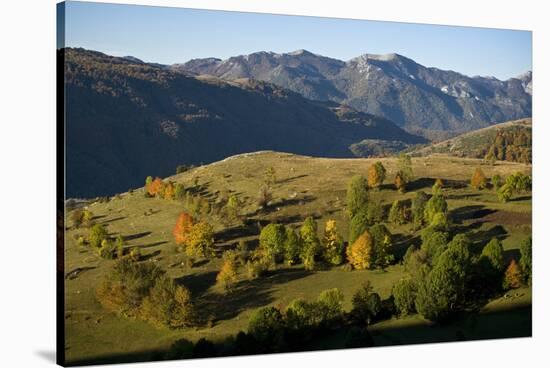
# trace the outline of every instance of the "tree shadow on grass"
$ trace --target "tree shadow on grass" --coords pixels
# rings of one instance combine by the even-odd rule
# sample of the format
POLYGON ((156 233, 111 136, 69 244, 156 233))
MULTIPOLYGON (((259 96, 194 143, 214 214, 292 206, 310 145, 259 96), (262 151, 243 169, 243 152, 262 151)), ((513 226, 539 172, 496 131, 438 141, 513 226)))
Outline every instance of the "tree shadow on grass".
MULTIPOLYGON (((254 280, 245 280, 238 283, 232 291, 225 294, 211 293, 206 293, 198 300, 198 308, 201 312, 200 320, 212 320, 217 321, 231 319, 235 317, 245 310, 258 308, 267 305, 275 300, 272 294, 271 288, 276 285, 282 284, 306 277, 312 274, 311 272, 298 269, 285 269, 270 272, 264 276, 254 280)), ((208 275, 212 286, 215 282, 215 276, 208 275)))
POLYGON ((143 232, 130 235, 123 236, 123 240, 126 241, 128 241, 141 238, 149 235, 153 232, 149 231, 145 231, 147 232, 143 232))
POLYGON ((469 205, 471 206, 466 206, 454 209, 450 213, 451 217, 455 223, 463 223, 467 220, 474 220, 482 218, 491 214, 498 211, 490 209, 484 207, 486 206, 478 205, 469 205))
POLYGON ((125 219, 127 218, 123 216, 119 216, 121 217, 118 217, 102 221, 103 222, 99 222, 102 224, 106 224, 118 221, 125 219))
POLYGON ((294 180, 310 176, 307 174, 301 174, 303 175, 298 175, 293 177, 289 177, 284 179, 276 180, 278 181, 274 184, 285 184, 289 182, 294 181, 294 180))
POLYGON ((470 238, 472 241, 474 249, 480 251, 491 239, 496 238, 502 241, 508 237, 508 233, 504 227, 500 225, 496 225, 487 230, 481 230, 474 233, 470 233, 470 238))
POLYGON ((419 246, 421 242, 419 236, 404 234, 394 234, 392 237, 393 250, 393 254, 398 262, 403 259, 403 257, 410 246, 413 245, 419 246))

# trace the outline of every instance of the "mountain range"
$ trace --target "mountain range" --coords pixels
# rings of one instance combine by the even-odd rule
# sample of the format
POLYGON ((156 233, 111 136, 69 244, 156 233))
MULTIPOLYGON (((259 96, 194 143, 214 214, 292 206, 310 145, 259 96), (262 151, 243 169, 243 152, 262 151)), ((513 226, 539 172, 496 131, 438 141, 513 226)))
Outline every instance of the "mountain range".
POLYGON ((132 57, 114 57, 91 50, 66 48, 58 50, 58 59, 64 68, 66 156, 66 197, 89 197, 114 194, 142 185, 146 176, 167 176, 174 173, 177 165, 209 163, 240 153, 270 150, 313 156, 336 157, 367 156, 371 153, 368 142, 390 142, 388 146, 426 143, 424 138, 408 133, 388 119, 360 111, 326 98, 322 101, 309 100, 300 94, 272 83, 246 77, 227 80, 211 76, 192 76, 188 72, 161 65, 145 63, 132 57))
POLYGON ((228 80, 248 78, 269 82, 296 92, 311 100, 332 101, 348 105, 358 110, 386 118, 411 132, 420 133, 429 137, 446 136, 481 128, 497 123, 532 116, 532 73, 528 72, 517 77, 502 81, 492 77, 471 77, 455 72, 424 66, 404 56, 397 54, 377 55, 365 54, 347 61, 343 61, 319 55, 303 50, 287 53, 260 52, 232 57, 225 60, 214 58, 195 59, 184 63, 167 66, 170 70, 199 75, 211 75, 228 80))

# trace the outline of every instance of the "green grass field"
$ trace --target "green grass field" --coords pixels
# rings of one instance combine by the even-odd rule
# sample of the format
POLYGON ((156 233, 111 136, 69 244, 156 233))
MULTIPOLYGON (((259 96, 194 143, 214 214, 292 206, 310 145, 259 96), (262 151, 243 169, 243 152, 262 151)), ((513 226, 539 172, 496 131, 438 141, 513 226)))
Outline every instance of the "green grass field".
MULTIPOLYGON (((95 298, 95 289, 115 262, 99 258, 91 249, 77 246, 77 236, 87 234, 87 229, 73 229, 70 220, 66 220, 65 267, 66 273, 78 268, 82 269, 76 278, 66 280, 65 299, 66 358, 69 364, 79 362, 124 361, 124 356, 151 358, 151 351, 167 349, 177 338, 196 340, 202 337, 217 341, 247 328, 248 318, 254 309, 268 305, 283 307, 296 298, 315 299, 321 290, 337 287, 345 294, 345 309, 351 309, 351 295, 368 279, 383 298, 389 296, 393 284, 406 275, 402 265, 396 264, 383 271, 346 271, 341 267, 311 272, 305 271, 302 266, 282 267, 266 277, 247 282, 243 269, 236 290, 229 294, 222 293, 215 285, 215 278, 221 264, 221 258, 199 261, 193 269, 185 266, 185 255, 178 253, 171 233, 177 217, 183 209, 181 202, 154 198, 145 198, 141 189, 112 198, 108 203, 90 203, 89 208, 95 216, 94 222, 105 225, 110 235, 124 235, 128 247, 140 247, 146 262, 155 262, 172 277, 189 288, 202 311, 214 316, 211 326, 178 330, 154 327, 146 322, 122 317, 105 311, 95 298)), ((345 212, 345 199, 347 183, 354 174, 365 174, 373 159, 333 159, 313 158, 273 152, 260 153, 240 155, 169 178, 199 192, 213 203, 221 197, 234 192, 244 201, 242 212, 247 213, 252 225, 242 226, 211 218, 216 231, 216 248, 225 249, 233 246, 242 238, 254 244, 259 232, 254 220, 279 222, 298 225, 308 216, 315 216, 321 232, 327 219, 336 219, 341 235, 348 239, 348 219, 345 212), (274 202, 266 213, 257 213, 256 196, 264 178, 264 169, 274 166, 277 181, 273 188, 274 202)), ((378 159, 387 168, 387 181, 380 191, 372 191, 372 196, 389 205, 396 199, 412 198, 417 190, 430 192, 434 179, 442 178, 448 186, 444 190, 455 224, 464 228, 480 244, 495 236, 502 237, 506 257, 517 257, 519 242, 531 234, 531 194, 516 195, 509 203, 500 203, 492 190, 477 191, 466 185, 475 168, 483 165, 481 160, 439 156, 413 158, 414 180, 405 194, 398 193, 391 183, 397 169, 395 158, 378 159)), ((418 316, 382 321, 369 328, 377 345, 384 345, 502 337, 531 336, 530 288, 515 290, 490 303, 478 313, 461 316, 457 321, 449 325, 435 327, 418 316)), ((496 173, 506 175, 519 171, 530 174, 531 166, 507 162, 498 162, 493 166, 481 166, 487 177, 496 173)), ((418 237, 409 225, 397 226, 387 225, 396 238, 396 247, 404 249, 418 237)), ((339 347, 338 342, 325 345, 311 348, 339 347)))

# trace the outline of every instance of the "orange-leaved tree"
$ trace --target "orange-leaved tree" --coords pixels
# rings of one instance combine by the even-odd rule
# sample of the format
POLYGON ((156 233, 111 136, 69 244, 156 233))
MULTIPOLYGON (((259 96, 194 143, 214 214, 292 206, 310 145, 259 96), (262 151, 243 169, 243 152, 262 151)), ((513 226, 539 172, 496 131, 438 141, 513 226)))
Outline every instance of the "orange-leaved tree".
POLYGON ((471 180, 471 185, 473 188, 480 189, 484 189, 487 185, 487 179, 481 168, 476 168, 476 169, 473 174, 471 180))
POLYGON ((165 185, 164 190, 164 198, 166 199, 173 200, 175 197, 175 187, 173 183, 171 182, 169 182, 165 185))
POLYGON ((179 216, 177 220, 176 224, 173 230, 174 237, 177 244, 187 244, 189 238, 189 234, 190 234, 194 224, 194 221, 192 216, 185 212, 182 212, 179 216))
POLYGON ((164 184, 161 179, 157 177, 157 178, 146 184, 146 191, 152 196, 162 195, 164 190, 164 184))
POLYGON ((522 276, 520 268, 516 261, 513 258, 505 272, 503 284, 504 289, 510 289, 517 288, 521 286, 521 280, 522 276))
POLYGON ((381 186, 384 181, 386 176, 386 170, 382 163, 378 161, 370 166, 368 169, 368 174, 367 179, 369 187, 373 188, 377 188, 381 186))

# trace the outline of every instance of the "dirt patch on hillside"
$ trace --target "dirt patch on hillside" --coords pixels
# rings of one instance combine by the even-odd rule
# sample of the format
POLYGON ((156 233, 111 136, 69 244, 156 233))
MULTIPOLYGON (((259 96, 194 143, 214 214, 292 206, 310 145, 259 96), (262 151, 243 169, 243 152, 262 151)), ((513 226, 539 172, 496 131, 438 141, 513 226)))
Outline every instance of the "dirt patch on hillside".
POLYGON ((506 211, 496 211, 498 212, 491 213, 483 217, 483 221, 491 222, 496 224, 507 225, 531 225, 532 221, 532 213, 522 213, 506 211))

